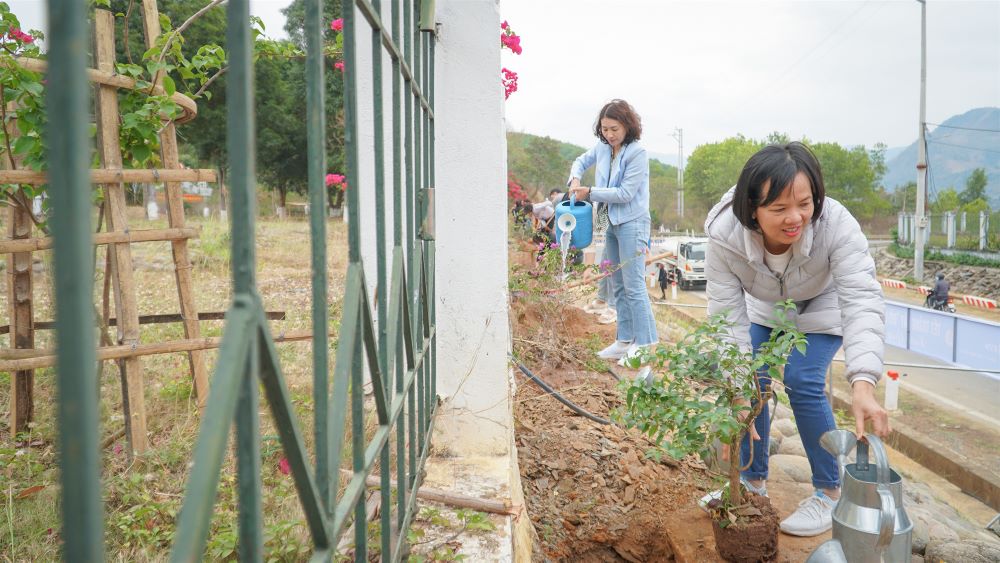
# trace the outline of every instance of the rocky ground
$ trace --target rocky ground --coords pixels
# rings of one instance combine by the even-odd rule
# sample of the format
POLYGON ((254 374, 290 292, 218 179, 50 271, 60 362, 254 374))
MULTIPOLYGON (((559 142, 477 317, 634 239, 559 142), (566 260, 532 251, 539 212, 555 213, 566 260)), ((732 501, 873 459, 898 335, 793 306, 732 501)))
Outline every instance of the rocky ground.
MULTIPOLYGON (((951 292, 961 294, 966 294, 1000 300, 1000 270, 993 268, 962 266, 943 262, 925 261, 924 268, 925 275, 924 284, 933 285, 934 277, 938 271, 942 271, 951 285, 951 292)), ((890 254, 886 248, 879 248, 874 253, 876 264, 876 270, 880 276, 895 279, 911 278, 913 274, 913 260, 898 258, 890 254)))

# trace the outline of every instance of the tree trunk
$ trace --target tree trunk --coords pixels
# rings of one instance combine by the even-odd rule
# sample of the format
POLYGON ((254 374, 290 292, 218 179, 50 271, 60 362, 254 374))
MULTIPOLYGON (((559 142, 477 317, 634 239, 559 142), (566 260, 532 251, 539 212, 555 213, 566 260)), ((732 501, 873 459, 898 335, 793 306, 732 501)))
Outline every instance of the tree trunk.
POLYGON ((283 219, 286 217, 286 209, 287 187, 281 185, 277 187, 278 191, 278 196, 279 200, 277 208, 277 214, 278 218, 283 219))

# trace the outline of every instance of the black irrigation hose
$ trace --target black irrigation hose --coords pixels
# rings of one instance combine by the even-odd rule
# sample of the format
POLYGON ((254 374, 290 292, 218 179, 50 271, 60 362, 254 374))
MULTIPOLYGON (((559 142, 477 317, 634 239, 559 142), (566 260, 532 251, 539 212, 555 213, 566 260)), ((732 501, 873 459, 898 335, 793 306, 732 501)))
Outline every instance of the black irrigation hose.
POLYGON ((511 357, 521 372, 532 381, 549 394, 578 414, 598 423, 606 425, 612 424, 611 421, 601 418, 583 409, 560 394, 550 386, 535 375, 519 361, 515 358, 511 357))

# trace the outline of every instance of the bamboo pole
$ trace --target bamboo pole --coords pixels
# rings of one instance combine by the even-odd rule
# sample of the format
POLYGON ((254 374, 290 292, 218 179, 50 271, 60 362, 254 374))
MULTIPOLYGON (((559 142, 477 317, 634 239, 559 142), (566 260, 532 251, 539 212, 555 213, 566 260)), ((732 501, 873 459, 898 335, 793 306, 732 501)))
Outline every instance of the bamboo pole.
MULTIPOLYGON (((132 346, 139 342, 139 323, 131 245, 127 241, 112 243, 108 248, 116 316, 119 320, 116 337, 117 343, 132 346)), ((144 385, 141 360, 137 355, 121 359, 122 394, 126 433, 129 441, 131 455, 144 454, 149 448, 146 420, 144 385)), ((103 167, 121 169, 123 165, 119 134, 119 112, 117 87, 99 84, 95 91, 98 151, 103 167)), ((114 15, 107 10, 94 10, 94 60, 99 71, 112 72, 115 64, 114 15)), ((107 231, 128 234, 128 223, 124 188, 122 182, 104 183, 107 231)))
MULTIPOLYGON (((436 502, 459 508, 467 508, 482 512, 505 515, 517 515, 518 509, 508 500, 484 499, 450 492, 439 489, 421 486, 417 492, 417 497, 424 500, 436 502)), ((381 488, 380 478, 370 474, 365 481, 366 486, 372 488, 381 488)), ((340 473, 344 476, 350 478, 355 474, 351 470, 341 469, 340 473)), ((396 480, 390 480, 390 488, 397 488, 396 480)))
MULTIPOLYGON (((182 228, 131 230, 98 233, 94 234, 94 244, 98 245, 120 243, 157 242, 178 240, 198 237, 199 232, 198 228, 186 227, 182 228)), ((0 254, 5 254, 21 252, 31 252, 50 249, 53 247, 53 241, 51 237, 36 238, 19 240, 8 240, 0 241, 0 254)))
MULTIPOLYGON (((218 172, 213 169, 126 169, 119 166, 106 169, 94 169, 90 171, 90 180, 92 184, 99 184, 123 182, 128 183, 150 183, 190 181, 194 182, 203 181, 212 183, 217 182, 218 172)), ((0 184, 29 184, 36 185, 48 183, 48 175, 46 171, 22 170, 0 170, 0 184)))
MULTIPOLYGON (((553 289, 546 293, 553 294, 563 292, 580 286, 589 284, 600 280, 614 273, 609 271, 593 277, 586 277, 573 283, 564 285, 558 288, 553 289)), ((674 253, 668 251, 645 259, 645 265, 649 265, 659 260, 674 257, 674 253)))
MULTIPOLYGON (((86 69, 88 80, 93 83, 109 87, 136 90, 148 90, 148 88, 138 88, 136 80, 121 74, 117 74, 113 70, 86 69)), ((182 109, 183 115, 175 120, 176 123, 184 123, 193 119, 197 116, 197 103, 189 97, 179 92, 175 92, 170 98, 182 109)), ((44 74, 48 71, 48 63, 42 60, 24 57, 20 57, 15 60, 18 65, 27 70, 44 74)), ((152 94, 157 95, 165 95, 166 93, 159 82, 153 89, 152 94)))
MULTIPOLYGON (((184 336, 189 339, 199 339, 200 329, 195 301, 187 243, 186 238, 171 241, 180 311, 184 319, 184 336)), ((209 390, 208 380, 203 353, 198 349, 189 351, 189 364, 199 408, 204 409, 209 390)), ((166 181, 165 187, 169 226, 173 228, 184 228, 185 222, 181 189, 177 181, 166 181)), ((180 163, 174 122, 168 122, 161 131, 160 138, 161 161, 167 169, 180 169, 180 163)), ((142 1, 142 16, 146 48, 152 48, 161 33, 159 16, 156 1, 142 1)), ((163 79, 158 75, 154 85, 159 88, 163 79)))
MULTIPOLYGON (((182 352, 202 351, 219 348, 223 337, 203 337, 194 339, 187 339, 146 344, 122 345, 98 348, 96 358, 100 360, 114 360, 124 358, 182 352)), ((0 357, 16 354, 21 357, 10 359, 0 359, 0 371, 9 371, 50 367, 55 364, 56 357, 52 349, 37 349, 32 351, 24 350, 0 350, 0 357)), ((274 336, 274 341, 278 343, 303 341, 312 339, 312 332, 307 330, 292 331, 274 336)))
MULTIPOLYGON (((158 324, 176 322, 180 322, 184 320, 178 312, 174 314, 161 314, 143 315, 139 316, 139 324, 158 324)), ((212 320, 225 320, 225 312, 199 312, 198 317, 199 321, 212 320)), ((36 321, 33 324, 35 330, 49 330, 55 328, 55 321, 36 321)), ((264 316, 269 320, 286 320, 285 312, 281 311, 267 311, 264 316)), ((109 318, 105 321, 107 326, 117 326, 117 318, 109 318)), ((10 328, 8 324, 0 327, 0 335, 9 333, 10 328)), ((0 355, 2 355, 2 350, 0 350, 0 355)))

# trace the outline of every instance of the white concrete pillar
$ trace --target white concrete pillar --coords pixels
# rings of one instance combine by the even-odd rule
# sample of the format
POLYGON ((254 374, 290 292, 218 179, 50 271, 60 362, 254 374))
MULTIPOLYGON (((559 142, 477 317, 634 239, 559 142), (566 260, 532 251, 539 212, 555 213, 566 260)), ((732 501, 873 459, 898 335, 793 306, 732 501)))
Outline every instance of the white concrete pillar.
POLYGON ((966 232, 967 228, 967 215, 965 211, 963 211, 960 215, 960 228, 961 232, 966 232))
POLYGON ((987 246, 988 230, 988 225, 989 215, 987 211, 980 211, 979 240, 979 250, 985 250, 987 246))
POLYGON ((904 226, 905 226, 905 215, 901 212, 897 214, 897 243, 905 243, 906 237, 904 226))
POLYGON ((947 248, 954 248, 956 243, 956 215, 954 211, 950 211, 946 213, 947 223, 947 248))

